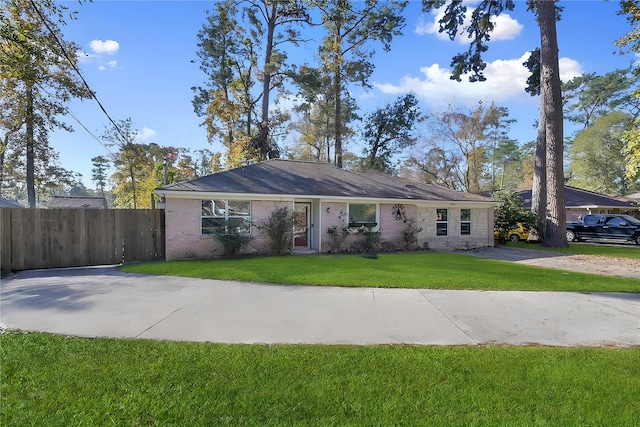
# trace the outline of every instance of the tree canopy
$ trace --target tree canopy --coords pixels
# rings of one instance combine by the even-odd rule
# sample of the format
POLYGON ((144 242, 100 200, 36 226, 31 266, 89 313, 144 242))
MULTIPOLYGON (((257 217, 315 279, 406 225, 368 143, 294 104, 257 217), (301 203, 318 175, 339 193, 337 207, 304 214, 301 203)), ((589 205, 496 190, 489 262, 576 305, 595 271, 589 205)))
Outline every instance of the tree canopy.
MULTIPOLYGON (((617 41, 617 45, 624 49, 625 48, 633 52, 640 53, 640 0, 620 0, 621 7, 619 14, 625 16, 631 27, 629 33, 622 37, 617 41)), ((624 151, 626 158, 626 175, 629 180, 640 180, 640 119, 636 118, 634 122, 635 126, 624 133, 623 137, 625 142, 624 151)), ((636 76, 640 76, 640 67, 636 66, 634 71, 636 76)), ((636 90, 633 95, 640 100, 640 90, 636 90)))
POLYGON ((394 157, 402 150, 414 145, 417 139, 413 131, 416 124, 423 119, 418 104, 418 100, 414 94, 408 94, 399 98, 394 102, 381 107, 365 117, 363 137, 366 147, 363 151, 365 156, 362 162, 363 169, 380 171, 391 174, 395 172, 394 157))
MULTIPOLYGON (((563 118, 556 24, 559 14, 555 1, 531 0, 527 2, 530 10, 535 14, 540 30, 540 49, 539 66, 529 65, 539 70, 539 79, 529 79, 529 90, 538 83, 541 103, 538 138, 533 185, 533 199, 532 207, 538 212, 539 218, 543 221, 544 245, 556 247, 568 246, 564 234, 565 224, 563 157, 563 118)), ((468 12, 466 3, 461 0, 422 0, 423 10, 427 12, 444 7, 443 17, 439 20, 441 32, 445 32, 452 40, 461 32, 466 32, 471 39, 468 50, 455 56, 452 60, 453 71, 451 78, 460 81, 462 74, 468 74, 471 82, 483 81, 487 78, 482 74, 487 65, 482 55, 488 50, 488 42, 495 27, 495 21, 491 20, 505 11, 514 10, 515 2, 511 0, 483 0, 472 10, 469 24, 463 28, 468 12)))
MULTIPOLYGON (((444 111, 427 116, 421 135, 423 140, 419 151, 415 151, 409 165, 419 169, 423 178, 429 182, 439 183, 453 189, 475 193, 488 190, 495 190, 497 181, 496 176, 497 171, 502 171, 503 183, 507 165, 518 157, 517 152, 511 153, 504 152, 508 139, 506 133, 508 126, 513 120, 509 118, 508 109, 491 104, 478 103, 476 107, 463 111, 452 104, 444 111), (503 151, 499 152, 499 146, 503 151)), ((513 143, 518 151, 518 143, 513 143)))
POLYGON ((64 16, 66 8, 51 0, 2 0, 0 27, 1 44, 0 59, 0 130, 2 134, 0 152, 0 163, 3 178, 12 173, 16 173, 13 178, 24 179, 29 206, 35 207, 36 193, 47 190, 47 179, 62 179, 70 174, 55 164, 57 156, 49 146, 49 131, 59 128, 72 132, 73 128, 59 118, 66 112, 65 105, 73 98, 89 98, 91 94, 76 73, 77 63, 75 52, 79 49, 76 44, 64 40, 59 26, 65 25, 64 16), (24 162, 17 162, 5 171, 5 160, 11 156, 16 159, 23 158, 24 162))

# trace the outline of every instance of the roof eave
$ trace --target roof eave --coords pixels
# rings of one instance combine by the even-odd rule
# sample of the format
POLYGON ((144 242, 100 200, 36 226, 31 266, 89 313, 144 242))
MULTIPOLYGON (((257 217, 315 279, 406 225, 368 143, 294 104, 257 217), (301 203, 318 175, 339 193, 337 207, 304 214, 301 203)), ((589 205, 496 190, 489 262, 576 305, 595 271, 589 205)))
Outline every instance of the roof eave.
POLYGON ((402 202, 428 206, 446 203, 447 205, 460 206, 464 205, 493 207, 499 205, 499 202, 492 200, 431 200, 415 198, 387 198, 344 196, 325 195, 285 194, 234 193, 230 192, 188 191, 177 191, 159 189, 155 192, 162 197, 176 199, 230 199, 249 200, 272 201, 292 201, 305 199, 308 200, 319 200, 325 202, 334 202, 354 201, 376 203, 395 203, 402 202))
POLYGON ((569 209, 589 209, 587 210, 596 209, 640 209, 640 206, 626 205, 567 205, 566 208, 569 209))

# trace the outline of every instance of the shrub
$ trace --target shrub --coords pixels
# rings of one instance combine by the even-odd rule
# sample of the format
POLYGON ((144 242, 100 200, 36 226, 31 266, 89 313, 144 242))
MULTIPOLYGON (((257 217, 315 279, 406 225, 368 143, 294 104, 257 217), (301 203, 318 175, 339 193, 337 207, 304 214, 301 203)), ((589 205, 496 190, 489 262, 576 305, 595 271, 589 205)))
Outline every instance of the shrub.
POLYGON ((381 235, 379 231, 373 231, 373 226, 363 226, 359 228, 358 232, 364 236, 364 239, 362 243, 364 248, 364 252, 373 252, 379 248, 380 244, 380 239, 381 235))
POLYGON ((267 232, 270 240, 270 247, 273 255, 282 255, 291 253, 294 227, 295 223, 295 214, 286 207, 275 209, 268 218, 259 225, 258 228, 263 229, 267 232))
POLYGON ((494 198, 503 203, 495 209, 495 215, 494 228, 497 233, 497 238, 500 244, 505 244, 509 234, 509 230, 520 222, 528 229, 532 228, 539 230, 537 222, 537 216, 536 212, 524 208, 521 196, 516 192, 501 191, 493 194, 494 198))
POLYGON ((341 252, 344 242, 348 233, 348 227, 345 226, 341 227, 334 225, 327 230, 327 234, 328 234, 331 240, 331 249, 330 249, 332 253, 337 253, 341 252))
POLYGON ((213 235, 218 242, 222 244, 223 248, 222 258, 230 258, 237 257, 244 246, 254 238, 240 232, 239 222, 243 220, 232 219, 225 222, 225 231, 213 235))
POLYGON ((406 224, 402 232, 403 239, 405 243, 405 250, 410 251, 417 242, 417 235, 423 228, 416 226, 416 220, 412 218, 408 218, 404 217, 403 222, 406 224))

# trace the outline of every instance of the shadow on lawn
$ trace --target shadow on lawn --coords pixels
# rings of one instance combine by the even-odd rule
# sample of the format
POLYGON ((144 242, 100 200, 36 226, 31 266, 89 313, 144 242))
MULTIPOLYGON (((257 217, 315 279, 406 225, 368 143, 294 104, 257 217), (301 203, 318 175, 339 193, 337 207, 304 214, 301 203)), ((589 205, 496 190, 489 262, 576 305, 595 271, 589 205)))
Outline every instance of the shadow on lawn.
POLYGON ((467 251, 460 251, 455 253, 484 258, 507 261, 520 261, 536 259, 566 257, 574 254, 554 252, 532 249, 518 248, 502 246, 497 246, 495 247, 490 247, 474 249, 467 251))

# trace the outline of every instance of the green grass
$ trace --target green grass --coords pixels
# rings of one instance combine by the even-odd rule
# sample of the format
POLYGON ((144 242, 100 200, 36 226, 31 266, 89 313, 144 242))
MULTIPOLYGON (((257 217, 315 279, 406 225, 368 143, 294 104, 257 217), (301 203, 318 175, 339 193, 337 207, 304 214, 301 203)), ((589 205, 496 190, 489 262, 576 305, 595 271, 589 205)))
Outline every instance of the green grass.
POLYGON ((202 426, 227 425, 346 426, 350 425, 511 426, 636 426, 640 417, 640 355, 639 349, 604 348, 362 346, 292 346, 226 345, 129 340, 72 338, 45 334, 8 332, 0 336, 0 390, 2 398, 0 425, 32 425, 61 426, 84 425, 157 425, 202 426))
POLYGON ((617 245, 598 243, 571 243, 569 247, 565 248, 551 248, 543 246, 539 244, 531 244, 524 242, 507 242, 506 246, 540 250, 570 254, 591 255, 636 259, 640 259, 640 246, 634 245, 617 245))
POLYGON ((376 260, 354 255, 320 255, 250 258, 227 260, 198 260, 142 263, 122 266, 121 270, 125 272, 258 282, 328 286, 448 289, 489 290, 564 291, 581 291, 588 292, 605 291, 640 292, 640 280, 627 278, 586 274, 534 267, 503 261, 484 259, 447 252, 424 252, 393 254, 381 254, 376 260))

